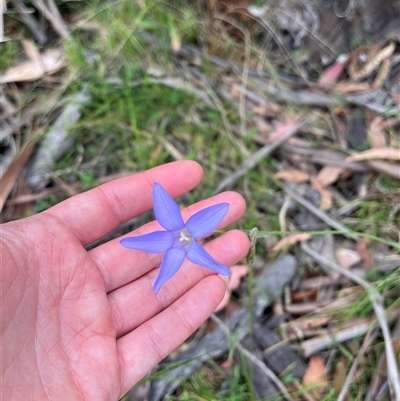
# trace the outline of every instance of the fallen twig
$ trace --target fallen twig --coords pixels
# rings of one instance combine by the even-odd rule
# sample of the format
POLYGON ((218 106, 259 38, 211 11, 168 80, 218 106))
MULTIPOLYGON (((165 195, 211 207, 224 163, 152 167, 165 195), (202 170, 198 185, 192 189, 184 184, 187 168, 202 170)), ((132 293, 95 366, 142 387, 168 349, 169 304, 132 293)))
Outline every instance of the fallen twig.
POLYGON ((35 6, 46 18, 50 22, 54 29, 60 36, 62 38, 67 40, 69 33, 64 21, 62 18, 60 13, 54 0, 46 0, 48 4, 43 0, 31 0, 35 6))
POLYGON ((314 206, 314 205, 288 186, 284 185, 283 187, 284 191, 298 203, 304 207, 313 214, 320 219, 326 223, 331 227, 339 231, 343 232, 346 237, 356 240, 359 240, 359 237, 351 233, 350 229, 349 229, 344 225, 323 211, 314 206))
MULTIPOLYGON (((368 391, 365 397, 364 401, 373 401, 377 400, 378 389, 379 387, 382 382, 382 375, 380 374, 376 374, 375 376, 374 374, 370 383, 368 391)), ((384 371, 383 367, 385 366, 386 358, 384 353, 382 353, 377 364, 376 368, 376 372, 380 372, 384 371)))
POLYGON ((364 163, 367 165, 371 168, 379 172, 387 175, 395 179, 400 180, 400 169, 398 164, 393 163, 386 161, 379 161, 376 160, 372 161, 365 161, 364 163))
POLYGON ((302 353, 304 357, 308 358, 313 355, 320 351, 327 349, 333 345, 338 343, 342 343, 348 341, 365 334, 372 323, 369 321, 364 321, 353 326, 334 332, 332 332, 309 339, 302 342, 301 347, 302 353))
POLYGON ((25 24, 29 29, 40 44, 44 44, 47 41, 47 37, 43 29, 41 24, 36 20, 30 11, 21 0, 11 0, 14 9, 18 13, 25 24))
POLYGON ((365 337, 362 344, 360 349, 354 361, 348 374, 341 390, 338 396, 337 401, 343 401, 347 398, 347 393, 352 382, 357 369, 362 357, 366 351, 370 348, 377 336, 376 330, 370 330, 365 337))
POLYGON ((72 127, 80 119, 82 105, 89 101, 89 96, 84 92, 78 92, 72 99, 64 108, 64 109, 53 123, 40 146, 32 161, 32 163, 25 172, 26 179, 31 188, 38 191, 44 188, 48 182, 48 172, 53 167, 54 163, 68 148, 72 143, 72 136, 69 134, 72 127))

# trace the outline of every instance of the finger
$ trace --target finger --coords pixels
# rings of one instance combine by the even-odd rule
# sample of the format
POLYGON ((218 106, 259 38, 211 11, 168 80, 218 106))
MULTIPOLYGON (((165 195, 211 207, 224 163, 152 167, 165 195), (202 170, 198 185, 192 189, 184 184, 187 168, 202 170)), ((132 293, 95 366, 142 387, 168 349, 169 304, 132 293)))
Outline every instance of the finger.
POLYGON ((160 361, 172 352, 200 326, 215 309, 223 297, 225 290, 225 284, 221 278, 214 275, 204 279, 165 310, 116 342, 122 371, 122 392, 120 396, 124 395, 130 388, 142 378, 160 361))
MULTIPOLYGON (((161 263, 162 258, 162 254, 152 254, 125 248, 119 243, 119 239, 115 239, 90 251, 89 254, 98 267, 105 283, 107 293, 138 278, 161 263)), ((222 202, 226 202, 230 204, 229 211, 219 226, 222 228, 230 224, 242 216, 245 210, 245 202, 241 195, 234 192, 227 192, 202 201, 188 207, 182 210, 183 217, 185 222, 192 215, 208 206, 222 202)), ((133 232, 134 235, 140 235, 162 229, 158 223, 154 221, 143 226, 133 232)), ((126 235, 131 237, 132 234, 126 235)))
POLYGON ((197 163, 192 161, 180 161, 157 167, 147 171, 113 181, 100 186, 89 191, 70 198, 63 202, 44 212, 56 216, 75 233, 81 244, 86 245, 102 237, 126 221, 152 208, 151 191, 154 182, 159 182, 174 197, 182 195, 195 187, 201 180, 203 174, 201 166, 197 163))
MULTIPOLYGON (((157 276, 159 269, 153 269, 149 273, 130 283, 110 293, 108 296, 109 303, 111 307, 117 333, 117 338, 131 331, 156 315, 169 306, 200 281, 206 277, 215 274, 212 270, 198 266, 186 260, 179 271, 168 281, 163 286, 157 296, 154 293, 153 286, 157 276)), ((249 246, 248 237, 243 232, 236 230, 232 230, 213 240, 205 245, 205 249, 214 257, 219 261, 229 266, 235 264, 246 256, 249 246)))

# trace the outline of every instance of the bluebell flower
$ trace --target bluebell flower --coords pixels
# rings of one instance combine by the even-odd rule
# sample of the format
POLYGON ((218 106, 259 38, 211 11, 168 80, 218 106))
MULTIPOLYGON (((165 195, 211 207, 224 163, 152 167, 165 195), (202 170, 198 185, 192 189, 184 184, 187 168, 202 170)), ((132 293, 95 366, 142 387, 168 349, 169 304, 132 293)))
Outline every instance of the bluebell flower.
POLYGON ((217 261, 196 241, 213 232, 227 214, 229 207, 229 203, 221 203, 203 209, 192 216, 184 223, 179 206, 159 183, 154 183, 152 191, 153 204, 155 216, 159 224, 167 231, 157 231, 140 236, 124 238, 120 242, 124 247, 151 253, 160 253, 165 252, 161 265, 159 273, 154 285, 155 295, 159 292, 162 285, 178 271, 186 257, 193 263, 213 270, 221 275, 231 275, 228 267, 217 261))

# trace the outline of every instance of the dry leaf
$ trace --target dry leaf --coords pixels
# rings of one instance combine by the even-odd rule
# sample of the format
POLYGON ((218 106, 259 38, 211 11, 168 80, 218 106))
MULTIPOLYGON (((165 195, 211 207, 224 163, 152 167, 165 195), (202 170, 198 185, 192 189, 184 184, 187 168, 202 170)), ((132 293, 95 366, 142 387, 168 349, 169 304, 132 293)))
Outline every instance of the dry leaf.
POLYGON ((226 291, 224 297, 220 303, 214 311, 217 312, 223 310, 229 304, 230 295, 232 291, 238 289, 242 277, 248 273, 248 266, 244 265, 235 265, 231 267, 231 276, 221 276, 225 281, 227 285, 226 291))
POLYGON ((7 199, 12 189, 30 156, 33 150, 33 146, 28 146, 18 155, 15 158, 11 163, 6 171, 0 181, 0 186, 1 190, 0 195, 0 211, 2 210, 7 199))
POLYGON ((353 250, 345 248, 341 248, 336 251, 336 258, 339 264, 344 268, 348 270, 349 269, 360 262, 361 262, 362 259, 359 253, 353 250))
POLYGON ((391 68, 391 61, 389 58, 384 60, 380 69, 371 87, 374 90, 379 89, 383 86, 389 75, 391 68))
POLYGON ((371 91, 371 85, 368 83, 364 82, 358 83, 345 82, 337 84, 334 88, 335 92, 339 92, 341 94, 347 94, 367 92, 371 91))
POLYGON ((235 360, 232 358, 233 359, 228 359, 222 362, 219 366, 221 369, 226 371, 231 369, 233 368, 235 364, 235 360))
POLYGON ((366 150, 366 151, 351 155, 344 160, 347 162, 370 160, 376 159, 391 160, 400 161, 400 149, 397 149, 385 147, 383 148, 375 148, 366 150))
POLYGON ((357 243, 356 245, 356 249, 358 253, 362 259, 364 268, 368 268, 372 267, 373 263, 373 260, 370 252, 368 246, 369 240, 366 238, 361 238, 357 243))
POLYGON ((289 246, 294 244, 298 242, 303 242, 309 240, 311 237, 311 235, 306 233, 302 233, 300 234, 292 234, 287 236, 283 238, 275 244, 271 251, 273 252, 277 252, 285 249, 289 246))
POLYGON ((231 87, 231 94, 235 100, 240 100, 242 93, 241 86, 237 84, 233 84, 231 87))
POLYGON ((311 180, 312 186, 313 188, 318 191, 321 197, 321 202, 319 208, 322 210, 328 210, 331 208, 332 204, 332 196, 330 192, 325 188, 314 178, 311 180))
POLYGON ((322 187, 326 187, 336 182, 340 175, 344 170, 343 168, 335 166, 329 166, 329 165, 322 168, 315 179, 322 187))
POLYGON ((30 40, 26 39, 22 38, 24 39, 21 39, 21 43, 24 49, 26 54, 31 61, 40 61, 41 57, 39 50, 34 42, 30 40))
POLYGON ((327 316, 329 317, 314 317, 306 318, 302 319, 301 326, 304 329, 316 328, 320 328, 324 326, 326 326, 331 322, 332 318, 333 317, 327 316))
POLYGON ((395 43, 391 41, 391 43, 380 51, 375 55, 363 66, 357 71, 353 71, 349 73, 352 79, 357 81, 366 77, 376 70, 381 63, 386 59, 392 55, 395 49, 395 43))
POLYGON ((346 380, 347 376, 347 359, 343 356, 341 356, 336 365, 336 367, 335 371, 333 375, 333 386, 335 389, 337 394, 339 394, 343 388, 343 386, 346 380))
POLYGON ((179 36, 178 32, 173 29, 173 30, 170 31, 171 49, 175 54, 179 52, 180 51, 182 46, 181 39, 179 36))
POLYGON ((310 300, 314 302, 315 301, 315 297, 317 293, 317 289, 309 289, 311 290, 298 291, 293 293, 291 299, 292 297, 292 302, 296 303, 304 301, 307 302, 310 300))
POLYGON ((42 54, 40 60, 36 60, 34 61, 30 60, 9 68, 4 75, 0 76, 0 82, 5 83, 13 82, 32 81, 40 78, 47 74, 51 74, 56 72, 64 66, 64 54, 60 50, 52 49, 54 50, 49 50, 42 54))
POLYGON ((318 80, 318 86, 319 86, 323 88, 331 88, 337 81, 339 77, 342 73, 345 67, 348 62, 348 58, 347 57, 345 61, 337 62, 326 69, 323 74, 322 74, 318 80))
POLYGON ((318 385, 325 386, 327 383, 326 373, 326 369, 324 361, 322 357, 318 355, 315 355, 310 358, 308 366, 303 378, 303 385, 313 386, 318 385))
POLYGON ((295 182, 296 183, 300 183, 309 181, 310 177, 308 173, 302 171, 293 169, 294 170, 284 170, 279 172, 274 175, 275 178, 287 181, 295 182))
POLYGON ((274 133, 268 138, 268 142, 272 143, 279 140, 282 136, 286 135, 288 131, 292 130, 294 126, 296 126, 299 122, 301 120, 302 116, 298 115, 294 115, 289 117, 284 121, 278 125, 275 129, 274 133))
POLYGON ((265 117, 276 117, 281 108, 278 104, 272 103, 271 103, 267 105, 259 105, 251 107, 251 111, 259 115, 261 115, 265 117))
POLYGON ((367 129, 367 133, 369 141, 371 148, 383 148, 387 145, 386 136, 385 123, 382 117, 378 116, 378 117, 374 118, 367 129))
MULTIPOLYGON (((13 207, 8 209, 5 215, 7 221, 19 220, 27 216, 32 214, 35 206, 35 201, 27 202, 21 204, 17 204, 13 205, 13 207)), ((13 194, 13 198, 21 196, 28 196, 32 195, 32 191, 22 176, 20 175, 15 187, 16 189, 13 194)), ((7 203, 7 206, 11 205, 10 198, 7 203)))

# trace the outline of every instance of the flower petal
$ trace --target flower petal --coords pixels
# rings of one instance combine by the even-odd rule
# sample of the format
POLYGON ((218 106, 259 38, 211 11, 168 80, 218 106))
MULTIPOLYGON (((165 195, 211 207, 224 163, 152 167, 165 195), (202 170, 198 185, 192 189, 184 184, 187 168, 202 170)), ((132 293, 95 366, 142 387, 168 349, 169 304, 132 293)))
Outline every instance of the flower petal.
POLYGON ((186 254, 185 250, 182 248, 170 248, 166 253, 162 261, 160 270, 154 285, 154 291, 156 295, 157 295, 162 285, 174 275, 178 271, 182 264, 186 254))
POLYGON ((139 236, 134 237, 130 237, 124 238, 120 240, 121 245, 127 248, 153 253, 159 253, 164 252, 168 249, 173 245, 174 237, 172 233, 168 231, 158 231, 139 236))
POLYGON ((229 209, 229 203, 221 203, 206 208, 198 212, 189 218, 185 225, 188 230, 195 239, 198 239, 214 231, 218 226, 227 213, 229 209))
POLYGON ((157 220, 164 229, 169 230, 178 230, 183 228, 184 226, 179 206, 175 201, 160 184, 154 183, 152 192, 154 212, 157 220))
POLYGON ((230 275, 230 271, 228 267, 217 261, 210 255, 208 253, 204 248, 195 241, 193 241, 189 248, 187 252, 187 256, 189 260, 193 263, 206 267, 213 270, 218 273, 226 276, 230 275))

